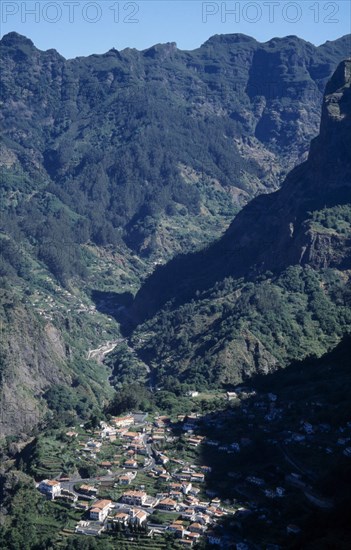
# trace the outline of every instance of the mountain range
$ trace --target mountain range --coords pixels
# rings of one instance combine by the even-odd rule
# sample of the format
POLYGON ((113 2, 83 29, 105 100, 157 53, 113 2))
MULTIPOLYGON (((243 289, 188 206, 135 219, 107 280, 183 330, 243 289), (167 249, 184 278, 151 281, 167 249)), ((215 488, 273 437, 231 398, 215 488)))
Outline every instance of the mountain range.
POLYGON ((1 90, 3 135, 2 160, 5 184, 1 201, 6 207, 6 226, 19 228, 25 239, 40 243, 38 255, 62 281, 82 270, 78 248, 74 247, 76 258, 74 267, 55 255, 41 233, 45 225, 46 240, 76 244, 117 245, 123 241, 140 255, 167 258, 205 244, 221 234, 240 207, 257 194, 278 188, 288 171, 306 157, 310 140, 318 133, 321 101, 326 83, 340 61, 350 55, 350 37, 346 36, 318 47, 293 36, 261 43, 241 34, 214 36, 194 51, 179 51, 174 43, 156 45, 144 51, 112 49, 105 54, 66 60, 54 50, 39 51, 28 38, 10 32, 1 40, 2 76, 1 90))
MULTIPOLYGON (((351 264, 350 236, 346 227, 328 227, 325 218, 333 212, 349 211, 350 199, 351 163, 349 153, 351 146, 351 130, 349 113, 351 109, 350 66, 349 61, 340 64, 326 88, 322 111, 320 135, 312 141, 308 159, 290 172, 281 189, 274 193, 261 195, 249 203, 235 218, 221 239, 198 253, 176 258, 168 264, 157 269, 142 288, 135 300, 136 310, 142 302, 144 297, 154 299, 159 306, 161 301, 166 302, 174 297, 180 300, 184 290, 187 294, 194 288, 202 290, 227 277, 253 276, 266 271, 279 272, 291 265, 308 265, 316 269, 331 267, 349 271, 351 264), (324 212, 318 216, 315 212, 324 212)), ((148 303, 145 309, 147 316, 152 312, 152 305, 148 303)))
POLYGON ((155 377, 163 385, 168 378, 191 382, 196 386, 237 383, 258 372, 268 372, 309 354, 319 355, 350 330, 351 202, 351 165, 349 153, 351 146, 351 64, 349 60, 341 63, 327 85, 323 104, 320 135, 312 141, 308 159, 289 174, 280 190, 254 199, 238 214, 222 238, 200 252, 179 257, 158 268, 141 287, 128 314, 139 325, 133 337, 133 342, 143 360, 155 367, 155 377))
MULTIPOLYGON (((157 45, 142 52, 130 49, 66 61, 55 51, 40 52, 28 38, 11 32, 1 40, 2 86, 1 90, 3 138, 0 161, 2 166, 1 227, 2 332, 1 355, 2 434, 26 431, 48 412, 52 403, 60 399, 78 415, 87 416, 106 402, 111 394, 107 369, 89 358, 88 350, 120 337, 120 308, 136 293, 135 301, 122 312, 128 337, 127 356, 144 374, 150 371, 151 383, 172 386, 173 379, 195 385, 233 384, 257 372, 267 372, 312 352, 318 356, 338 342, 350 328, 350 158, 350 63, 341 61, 350 55, 350 35, 317 47, 293 36, 261 43, 243 35, 214 36, 192 53, 178 50, 175 44, 157 45), (93 302, 97 293, 118 303, 112 312, 93 302), (321 128, 308 153, 308 143, 317 135, 323 92, 326 85, 321 128), (21 412, 8 421, 6 410, 21 412), (267 194, 280 187, 288 170, 292 169, 279 191, 267 194), (150 274, 159 262, 166 265, 150 274)), ((111 360, 118 379, 120 349, 111 360)))

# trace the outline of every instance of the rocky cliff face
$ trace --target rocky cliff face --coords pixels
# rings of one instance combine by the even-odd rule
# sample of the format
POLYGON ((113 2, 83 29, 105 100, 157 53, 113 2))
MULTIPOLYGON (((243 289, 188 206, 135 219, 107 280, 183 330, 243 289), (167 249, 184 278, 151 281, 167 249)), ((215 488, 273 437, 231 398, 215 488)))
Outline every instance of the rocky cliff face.
POLYGON ((28 294, 23 298, 19 297, 19 287, 14 294, 8 287, 0 292, 0 440, 3 436, 27 434, 40 421, 46 422, 54 417, 54 422, 73 422, 77 416, 81 419, 87 419, 93 411, 102 408, 110 397, 111 391, 108 380, 108 369, 94 360, 88 360, 88 349, 101 342, 106 334, 103 317, 77 314, 71 300, 60 313, 57 309, 57 293, 52 292, 51 303, 55 305, 56 313, 50 315, 42 309, 35 306, 28 298, 28 294))
POLYGON ((340 64, 327 86, 323 103, 320 135, 312 142, 307 162, 294 170, 288 177, 281 190, 272 195, 256 199, 234 221, 223 240, 223 245, 235 254, 248 249, 247 264, 237 269, 263 269, 277 270, 297 263, 310 265, 317 268, 330 266, 344 268, 350 268, 350 242, 348 237, 325 231, 319 231, 314 227, 311 217, 311 212, 343 205, 351 204, 351 161, 349 153, 351 146, 351 61, 346 61, 340 64))
MULTIPOLYGON (((306 156, 308 142, 317 132, 322 91, 335 66, 349 51, 349 36, 317 48, 297 38, 275 39, 263 45, 244 35, 215 36, 194 52, 181 52, 173 45, 159 45, 143 52, 111 50, 104 55, 65 61, 56 51, 41 52, 27 39, 12 32, 1 40, 2 85, 1 93, 4 139, 0 161, 4 177, 0 205, 2 210, 0 276, 13 284, 18 297, 44 283, 37 274, 45 274, 68 286, 71 278, 76 286, 85 287, 84 270, 78 260, 83 245, 119 247, 122 237, 130 248, 142 253, 165 251, 188 250, 193 244, 208 242, 225 228, 233 210, 259 192, 278 187, 287 168, 306 156)), ((306 212, 320 206, 341 207, 348 193, 345 154, 337 135, 347 124, 343 71, 330 87, 330 104, 325 107, 324 124, 332 125, 311 149, 310 159, 290 175, 281 193, 256 199, 233 223, 221 241, 193 257, 174 261, 155 274, 138 295, 133 313, 141 318, 150 315, 170 298, 191 299, 195 291, 209 288, 224 277, 275 269, 294 262, 343 266, 347 260, 347 235, 331 228, 324 232, 323 217, 309 220, 306 212), (328 163, 321 148, 333 146, 338 164, 328 155, 328 163), (327 183, 329 176, 338 176, 332 192, 327 183), (322 183, 316 192, 317 176, 322 183)), ((71 386, 73 374, 62 335, 51 323, 45 325, 23 302, 12 297, 5 305, 1 371, 2 433, 15 433, 32 426, 45 410, 41 397, 51 385, 71 386)), ((229 349, 213 350, 224 363, 241 353, 243 365, 251 372, 268 369, 276 359, 249 330, 229 349)), ((103 384, 86 363, 79 374, 100 394, 103 384)), ((76 331, 87 330, 83 321, 76 331)))
POLYGON ((240 206, 259 193, 278 188, 288 170, 306 157, 309 142, 318 132, 320 106, 326 82, 339 62, 350 52, 350 38, 346 36, 318 47, 292 36, 263 43, 242 35, 215 36, 196 50, 189 52, 178 50, 174 44, 161 44, 141 52, 129 48, 120 52, 113 49, 103 55, 66 60, 55 51, 40 52, 29 39, 11 32, 1 40, 2 76, 2 120, 5 138, 1 157, 9 189, 4 189, 3 204, 17 207, 28 200, 32 209, 39 208, 47 192, 63 203, 60 208, 73 211, 65 227, 72 227, 72 235, 60 236, 61 240, 74 240, 79 232, 79 242, 91 240, 98 244, 116 244, 123 234, 128 245, 141 254, 160 254, 169 257, 175 252, 184 251, 199 243, 203 244, 218 236, 240 206), (10 182, 21 174, 23 183, 14 187, 10 182), (80 230, 74 227, 76 215, 80 216, 80 230))
POLYGON ((2 325, 0 350, 1 356, 1 368, 0 419, 0 437, 10 434, 22 434, 26 433, 37 424, 47 410, 45 402, 41 397, 50 386, 56 384, 71 385, 72 377, 65 363, 67 359, 66 350, 59 332, 52 324, 40 322, 31 311, 18 302, 13 302, 13 297, 2 295, 2 306, 1 315, 2 325))
POLYGON ((174 378, 198 387, 209 385, 236 384, 258 373, 267 373, 310 355, 321 355, 351 329, 350 288, 351 247, 351 99, 351 61, 341 62, 327 86, 323 104, 320 135, 312 142, 308 159, 289 174, 279 191, 254 199, 238 214, 222 238, 202 252, 177 258, 157 270, 140 290, 129 313, 139 325, 131 337, 133 344, 144 361, 155 367, 155 378, 161 387, 169 385, 174 378))
POLYGON ((279 191, 258 197, 249 203, 236 217, 222 238, 207 249, 197 254, 178 258, 156 271, 142 288, 136 298, 133 313, 137 316, 148 316, 160 306, 176 296, 180 301, 190 298, 195 289, 206 290, 225 277, 253 276, 268 270, 278 272, 291 265, 309 265, 314 268, 332 267, 349 270, 351 264, 348 210, 351 200, 351 116, 350 61, 343 61, 327 85, 323 103, 320 134, 312 143, 307 161, 293 170, 289 175, 279 191), (328 218, 328 214, 334 218, 346 216, 345 231, 339 231, 330 224, 318 222, 319 218, 328 218), (312 215, 321 211, 325 214, 312 215))

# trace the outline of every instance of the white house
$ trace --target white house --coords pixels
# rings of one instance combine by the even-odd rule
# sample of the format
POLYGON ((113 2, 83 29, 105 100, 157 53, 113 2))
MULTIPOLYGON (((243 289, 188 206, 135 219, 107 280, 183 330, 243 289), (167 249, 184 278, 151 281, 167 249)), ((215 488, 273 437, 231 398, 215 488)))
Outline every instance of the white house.
POLYGON ((177 502, 171 499, 167 498, 165 498, 160 501, 158 505, 158 508, 165 510, 171 511, 176 510, 177 506, 177 502))
POLYGON ((113 517, 109 517, 109 522, 113 524, 120 524, 127 525, 130 520, 130 516, 128 513, 124 512, 116 512, 114 516, 113 517))
POLYGON ((235 392, 227 392, 227 399, 229 400, 236 399, 238 396, 239 395, 235 392))
POLYGON ((99 535, 105 530, 105 526, 94 523, 88 521, 82 520, 83 521, 79 521, 75 528, 75 532, 79 534, 89 535, 93 535, 94 536, 99 535))
POLYGON ((58 496, 61 495, 61 487, 60 482, 59 482, 55 480, 44 480, 42 481, 41 481, 38 487, 39 491, 46 495, 48 498, 53 499, 58 496))
POLYGON ((134 417, 131 415, 126 415, 128 416, 120 417, 114 417, 110 420, 115 424, 116 427, 128 427, 134 424, 134 417))
POLYGON ((135 509, 131 509, 130 514, 131 522, 139 526, 143 525, 147 520, 148 514, 143 510, 135 509))
POLYGON ((125 492, 122 496, 121 501, 124 503, 134 505, 143 505, 147 498, 147 493, 143 491, 133 490, 125 492))
POLYGON ((204 482, 205 478, 204 474, 202 473, 192 473, 191 476, 191 481, 194 482, 204 482))
POLYGON ((192 487, 192 483, 187 482, 183 482, 181 485, 181 489, 184 494, 188 494, 191 491, 192 487))
POLYGON ((103 499, 105 500, 100 500, 96 501, 92 507, 90 509, 89 513, 90 519, 102 522, 103 521, 105 520, 110 510, 114 506, 112 501, 107 499, 103 499))
POLYGON ((209 534, 208 532, 207 538, 208 542, 213 545, 221 545, 222 539, 221 541, 221 537, 216 534, 217 533, 211 532, 209 534))

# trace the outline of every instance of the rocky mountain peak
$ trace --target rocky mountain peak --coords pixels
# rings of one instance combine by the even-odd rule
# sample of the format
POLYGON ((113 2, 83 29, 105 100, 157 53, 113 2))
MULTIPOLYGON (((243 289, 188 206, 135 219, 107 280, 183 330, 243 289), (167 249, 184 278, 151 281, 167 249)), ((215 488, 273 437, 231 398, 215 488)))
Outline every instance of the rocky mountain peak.
POLYGON ((345 189, 344 198, 338 197, 343 202, 348 202, 350 198, 350 177, 351 170, 349 154, 351 147, 351 60, 345 60, 340 64, 327 85, 323 101, 321 123, 319 136, 312 142, 309 157, 309 168, 311 173, 318 175, 319 183, 319 189, 323 188, 325 192, 345 189), (336 177, 339 172, 344 174, 344 177, 336 177))
POLYGON ((348 124, 350 120, 351 90, 351 58, 340 63, 337 69, 330 80, 327 85, 323 103, 321 127, 321 133, 328 133, 331 128, 331 124, 340 122, 345 119, 348 119, 348 124))
POLYGON ((320 134, 312 143, 308 160, 290 172, 280 190, 267 195, 262 195, 251 201, 236 217, 222 238, 200 253, 179 258, 155 272, 137 294, 134 307, 137 319, 149 312, 177 296, 178 301, 190 299, 193 288, 203 290, 209 288, 226 277, 256 276, 269 270, 277 273, 292 265, 309 265, 314 268, 334 267, 344 269, 350 268, 351 256, 350 241, 346 235, 314 223, 313 213, 351 204, 351 164, 349 152, 351 148, 350 118, 351 114, 350 87, 351 61, 343 61, 338 67, 327 87, 323 103, 323 111, 320 134))
POLYGON ((240 33, 234 33, 230 34, 218 34, 214 35, 207 40, 202 46, 212 45, 216 45, 223 44, 221 45, 242 44, 246 43, 249 44, 257 44, 257 41, 253 38, 244 34, 240 33))
POLYGON ((3 36, 3 37, 1 41, 4 46, 10 46, 19 47, 24 45, 29 46, 34 48, 35 47, 32 41, 28 38, 16 32, 10 32, 3 36))
POLYGON ((167 43, 161 44, 157 44, 148 49, 143 52, 144 56, 154 58, 159 58, 162 60, 170 56, 177 51, 177 44, 174 42, 169 42, 167 43))

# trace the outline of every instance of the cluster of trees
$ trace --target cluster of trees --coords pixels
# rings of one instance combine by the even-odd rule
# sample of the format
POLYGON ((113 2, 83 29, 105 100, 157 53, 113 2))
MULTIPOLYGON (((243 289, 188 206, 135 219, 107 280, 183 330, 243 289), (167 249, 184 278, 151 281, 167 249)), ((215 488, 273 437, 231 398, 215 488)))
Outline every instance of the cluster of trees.
POLYGON ((58 510, 54 518, 52 512, 47 502, 41 497, 36 489, 32 480, 25 475, 18 472, 11 472, 12 473, 1 475, 1 484, 3 488, 0 496, 0 500, 2 507, 2 518, 0 529, 0 547, 10 550, 31 550, 43 548, 51 548, 55 547, 57 536, 56 528, 52 528, 53 523, 58 530, 60 525, 64 526, 68 514, 66 510, 58 510), (37 521, 39 516, 46 516, 51 519, 51 528, 43 530, 37 521))
POLYGON ((124 412, 134 410, 141 410, 145 411, 152 410, 152 393, 142 384, 136 382, 134 383, 125 385, 118 389, 113 399, 108 408, 108 413, 115 415, 118 415, 124 412))
POLYGON ((351 204, 346 204, 344 205, 340 205, 329 208, 325 208, 322 210, 313 212, 312 220, 325 228, 332 229, 342 234, 346 235, 350 233, 351 229, 351 204))
POLYGON ((78 391, 76 387, 72 387, 64 385, 60 385, 54 384, 45 392, 44 397, 50 410, 53 414, 53 418, 50 419, 50 424, 51 426, 63 424, 67 425, 75 421, 77 417, 81 419, 95 418, 95 408, 90 396, 84 389, 83 385, 79 386, 78 391))
POLYGON ((181 382, 186 381, 197 388, 216 387, 224 382, 226 378, 245 369, 245 358, 249 354, 248 364, 261 361, 262 353, 268 352, 281 365, 314 353, 317 357, 339 340, 351 325, 350 302, 350 287, 333 269, 319 273, 308 267, 293 266, 288 268, 277 278, 268 273, 252 282, 247 282, 228 278, 210 290, 198 295, 197 299, 175 309, 170 308, 162 310, 158 315, 137 329, 134 340, 141 356, 148 362, 154 361, 158 366, 155 379, 163 388, 167 386, 167 380, 177 376, 181 382), (257 343, 247 349, 248 339, 257 343))

